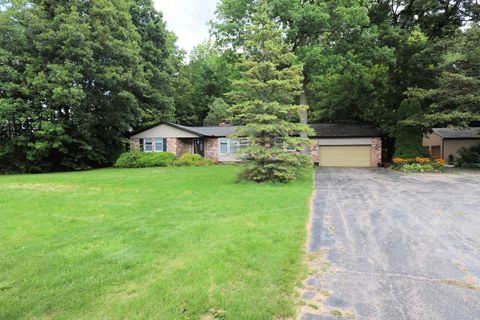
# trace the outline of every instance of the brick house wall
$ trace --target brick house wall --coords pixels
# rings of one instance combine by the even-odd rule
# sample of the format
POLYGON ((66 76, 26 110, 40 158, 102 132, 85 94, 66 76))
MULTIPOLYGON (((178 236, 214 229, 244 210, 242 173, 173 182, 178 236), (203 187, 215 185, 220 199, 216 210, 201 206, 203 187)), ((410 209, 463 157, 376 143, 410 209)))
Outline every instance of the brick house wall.
POLYGON ((192 152, 192 139, 188 139, 176 138, 169 137, 171 138, 167 138, 167 152, 171 152, 171 153, 175 154, 176 157, 179 157, 186 153, 191 152, 192 152))
POLYGON ((219 139, 217 138, 206 138, 204 142, 205 154, 205 158, 207 158, 213 160, 214 162, 218 162, 219 150, 219 139))
POLYGON ((372 138, 371 147, 371 167, 376 167, 380 164, 382 163, 382 139, 380 138, 372 138))
POLYGON ((320 147, 318 143, 316 143, 312 145, 309 145, 309 152, 312 157, 312 162, 315 163, 319 163, 319 155, 320 147))
POLYGON ((177 138, 166 138, 167 140, 167 152, 168 152, 172 153, 176 155, 177 153, 177 138))

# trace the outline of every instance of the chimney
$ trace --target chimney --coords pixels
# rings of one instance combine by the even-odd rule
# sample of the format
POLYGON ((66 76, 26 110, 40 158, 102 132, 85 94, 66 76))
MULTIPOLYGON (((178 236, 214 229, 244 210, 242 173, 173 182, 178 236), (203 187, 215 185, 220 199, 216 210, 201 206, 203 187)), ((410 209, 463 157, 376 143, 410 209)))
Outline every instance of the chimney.
POLYGON ((219 126, 222 127, 227 127, 228 125, 225 121, 221 121, 223 122, 219 123, 219 126))

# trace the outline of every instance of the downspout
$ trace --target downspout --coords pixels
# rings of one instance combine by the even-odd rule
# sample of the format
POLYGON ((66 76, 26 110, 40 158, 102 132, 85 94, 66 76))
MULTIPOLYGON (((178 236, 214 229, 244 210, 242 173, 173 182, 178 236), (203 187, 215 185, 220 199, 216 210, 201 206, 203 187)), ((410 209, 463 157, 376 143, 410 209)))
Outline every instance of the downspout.
POLYGON ((445 159, 445 149, 444 151, 445 147, 444 149, 445 143, 445 138, 441 137, 442 139, 442 159, 446 162, 444 163, 448 163, 447 159, 445 159))

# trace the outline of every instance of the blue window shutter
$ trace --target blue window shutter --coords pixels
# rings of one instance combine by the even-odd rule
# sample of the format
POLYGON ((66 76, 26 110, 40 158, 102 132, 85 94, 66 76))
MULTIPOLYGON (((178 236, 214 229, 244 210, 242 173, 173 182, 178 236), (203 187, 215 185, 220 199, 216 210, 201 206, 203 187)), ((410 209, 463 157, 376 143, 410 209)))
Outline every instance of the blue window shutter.
POLYGON ((144 151, 144 139, 140 139, 140 151, 144 151))
POLYGON ((166 152, 167 150, 167 139, 165 138, 163 138, 163 151, 166 152))

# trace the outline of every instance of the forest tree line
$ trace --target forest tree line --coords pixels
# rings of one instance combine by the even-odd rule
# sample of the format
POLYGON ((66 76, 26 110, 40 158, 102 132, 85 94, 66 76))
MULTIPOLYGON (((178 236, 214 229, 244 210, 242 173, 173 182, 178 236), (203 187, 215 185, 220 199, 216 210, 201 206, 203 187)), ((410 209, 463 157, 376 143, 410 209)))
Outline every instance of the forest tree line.
MULTIPOLYGON (((163 121, 171 121, 186 125, 213 125, 229 118, 228 110, 232 104, 228 93, 235 89, 232 84, 239 76, 238 63, 242 56, 242 39, 261 0, 223 0, 218 3, 215 19, 210 23, 212 39, 195 47, 189 55, 176 46, 176 36, 167 29, 162 14, 155 9, 151 0, 67 0, 10 1, 0 0, 0 172, 39 172, 59 170, 77 170, 110 165, 125 148, 125 139, 130 133, 163 121)), ((480 6, 477 0, 450 1, 416 0, 403 1, 361 0, 267 0, 269 17, 283 30, 288 48, 302 67, 304 79, 301 102, 309 105, 309 122, 359 121, 370 123, 383 129, 389 140, 406 153, 420 147, 421 134, 436 126, 464 126, 480 121, 480 6)))

